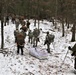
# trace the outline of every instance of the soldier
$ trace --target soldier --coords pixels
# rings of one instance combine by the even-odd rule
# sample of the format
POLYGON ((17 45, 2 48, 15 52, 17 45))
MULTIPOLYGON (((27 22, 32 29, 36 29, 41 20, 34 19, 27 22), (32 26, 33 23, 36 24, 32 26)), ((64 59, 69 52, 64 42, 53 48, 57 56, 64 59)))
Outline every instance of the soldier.
POLYGON ((76 44, 71 48, 69 45, 68 49, 72 51, 72 54, 70 55, 75 56, 74 62, 75 60, 74 65, 75 70, 76 68, 76 44))
POLYGON ((23 20, 21 20, 21 24, 22 26, 26 25, 26 22, 23 20))
POLYGON ((30 22, 28 20, 27 23, 27 28, 29 29, 30 22))
POLYGON ((15 22, 15 14, 12 14, 12 20, 11 20, 14 25, 15 22))
POLYGON ((20 29, 21 29, 21 31, 24 35, 24 39, 26 36, 27 28, 24 24, 20 29))
POLYGON ((23 55, 23 50, 25 42, 24 35, 21 33, 20 32, 17 36, 17 54, 19 54, 19 50, 21 49, 21 55, 23 55))
POLYGON ((32 43, 33 33, 30 29, 28 34, 29 38, 29 41, 27 42, 31 42, 32 45, 32 43))
POLYGON ((39 41, 40 30, 36 28, 35 28, 33 32, 33 45, 34 43, 33 47, 37 47, 37 45, 39 41))
POLYGON ((19 32, 19 30, 17 28, 14 32, 15 40, 15 44, 17 40, 17 35, 19 32))
POLYGON ((26 37, 26 31, 25 33, 22 29, 21 32, 24 36, 24 40, 26 37))
POLYGON ((50 53, 50 45, 54 40, 54 38, 55 36, 51 34, 50 35, 48 31, 47 33, 44 44, 45 46, 47 43, 47 52, 50 53))
POLYGON ((19 27, 19 23, 20 23, 18 18, 16 18, 15 21, 16 29, 20 28, 19 27))
POLYGON ((9 24, 9 16, 7 14, 6 18, 6 22, 8 26, 9 24))
POLYGON ((21 29, 25 32, 27 32, 27 26, 23 25, 20 29, 21 29))
POLYGON ((34 36, 37 37, 40 35, 40 30, 36 28, 35 28, 33 32, 34 36))

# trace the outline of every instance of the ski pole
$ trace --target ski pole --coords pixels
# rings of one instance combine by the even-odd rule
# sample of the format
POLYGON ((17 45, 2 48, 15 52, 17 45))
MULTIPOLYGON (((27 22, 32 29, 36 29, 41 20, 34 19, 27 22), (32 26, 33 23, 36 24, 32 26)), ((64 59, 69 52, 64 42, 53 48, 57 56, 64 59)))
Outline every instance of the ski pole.
POLYGON ((63 65, 66 58, 69 50, 67 50, 66 54, 63 61, 62 62, 61 67, 63 65))

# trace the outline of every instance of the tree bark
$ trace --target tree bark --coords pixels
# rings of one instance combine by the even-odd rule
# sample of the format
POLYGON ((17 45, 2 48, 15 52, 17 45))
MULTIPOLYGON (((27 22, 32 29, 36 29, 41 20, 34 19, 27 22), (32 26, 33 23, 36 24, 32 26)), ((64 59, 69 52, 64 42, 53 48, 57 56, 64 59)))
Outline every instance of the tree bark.
POLYGON ((64 22, 62 18, 62 37, 64 37, 64 22))
POLYGON ((74 42, 75 40, 75 24, 74 22, 72 29, 72 37, 71 42, 74 42))
POLYGON ((3 20, 1 20, 1 49, 5 48, 4 47, 4 31, 3 24, 3 20))
POLYGON ((68 29, 69 27, 69 22, 68 20, 67 27, 68 29))
POLYGON ((36 20, 35 18, 34 25, 35 27, 36 25, 36 20))

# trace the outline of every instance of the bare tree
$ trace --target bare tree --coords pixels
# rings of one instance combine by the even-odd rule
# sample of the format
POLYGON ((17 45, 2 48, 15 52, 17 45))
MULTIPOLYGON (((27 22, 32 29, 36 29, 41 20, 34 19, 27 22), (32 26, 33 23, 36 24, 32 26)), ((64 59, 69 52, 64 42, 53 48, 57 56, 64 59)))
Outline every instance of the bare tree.
POLYGON ((75 30, 76 22, 74 22, 72 29, 72 37, 71 41, 74 42, 75 40, 75 30))

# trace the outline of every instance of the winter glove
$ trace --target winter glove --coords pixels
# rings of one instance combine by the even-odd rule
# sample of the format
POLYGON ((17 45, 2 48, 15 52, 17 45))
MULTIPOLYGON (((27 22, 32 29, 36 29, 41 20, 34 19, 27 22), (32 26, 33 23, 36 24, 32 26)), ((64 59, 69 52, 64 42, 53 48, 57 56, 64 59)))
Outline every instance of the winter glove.
POLYGON ((75 56, 75 52, 74 51, 71 55, 71 56, 75 56))
POLYGON ((73 49, 69 46, 68 49, 71 50, 73 49))
POLYGON ((71 56, 75 55, 73 54, 72 52, 71 56))

